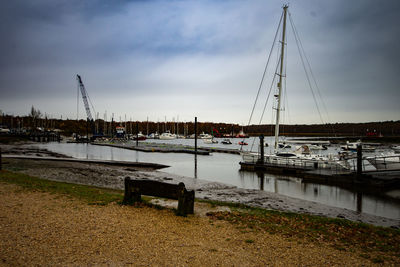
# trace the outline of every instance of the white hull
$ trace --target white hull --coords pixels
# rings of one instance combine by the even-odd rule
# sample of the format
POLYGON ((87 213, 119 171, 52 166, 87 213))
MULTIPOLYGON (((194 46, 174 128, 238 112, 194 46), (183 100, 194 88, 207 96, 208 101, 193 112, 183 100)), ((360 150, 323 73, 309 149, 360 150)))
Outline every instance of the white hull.
POLYGON ((400 170, 400 156, 383 156, 379 157, 373 157, 367 158, 368 162, 369 162, 378 170, 400 170))
MULTIPOLYGON (((348 162, 344 160, 340 160, 336 158, 325 157, 309 155, 299 155, 293 156, 292 153, 288 153, 287 156, 280 156, 275 154, 269 155, 264 155, 264 163, 273 165, 281 167, 287 166, 288 167, 311 168, 318 169, 346 170, 350 170, 350 166, 348 162)), ((242 153, 243 162, 248 163, 256 163, 259 159, 259 155, 256 153, 242 153)))
POLYGON ((218 141, 211 139, 203 139, 203 143, 208 144, 213 144, 218 143, 218 141))
POLYGON ((169 133, 164 133, 160 135, 159 138, 161 140, 171 140, 176 139, 176 135, 169 133))

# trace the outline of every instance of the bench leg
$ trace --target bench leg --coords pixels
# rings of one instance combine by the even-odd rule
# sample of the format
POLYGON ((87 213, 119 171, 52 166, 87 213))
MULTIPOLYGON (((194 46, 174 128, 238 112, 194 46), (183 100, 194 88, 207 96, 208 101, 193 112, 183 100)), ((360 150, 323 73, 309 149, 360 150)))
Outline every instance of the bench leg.
POLYGON ((141 196, 140 189, 138 187, 134 187, 131 192, 132 192, 132 199, 133 203, 136 202, 141 202, 141 196))
POLYGON ((194 190, 192 191, 186 192, 186 196, 185 198, 186 202, 185 205, 185 209, 187 214, 194 214, 194 204, 195 196, 195 192, 194 190))
POLYGON ((185 216, 187 215, 186 210, 186 191, 185 187, 183 183, 179 183, 179 191, 178 202, 178 206, 177 210, 176 215, 181 216, 185 216))
POLYGON ((124 195, 123 204, 128 204, 132 203, 132 192, 131 183, 130 177, 126 177, 124 180, 125 190, 124 195))

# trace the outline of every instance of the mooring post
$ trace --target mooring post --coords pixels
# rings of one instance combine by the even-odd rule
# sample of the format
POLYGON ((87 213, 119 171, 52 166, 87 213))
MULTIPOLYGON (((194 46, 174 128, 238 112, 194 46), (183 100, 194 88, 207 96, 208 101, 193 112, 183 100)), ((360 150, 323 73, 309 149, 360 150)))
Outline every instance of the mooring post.
POLYGON ((361 177, 362 175, 362 144, 357 144, 357 177, 361 177))
POLYGON ((87 118, 86 129, 86 134, 87 132, 86 138, 87 136, 86 140, 86 143, 89 143, 89 118, 87 118))
POLYGON ((197 117, 195 117, 194 129, 195 141, 195 155, 197 155, 197 117))
POLYGON ((262 133, 259 137, 260 141, 260 158, 258 159, 258 163, 260 164, 264 164, 264 136, 262 133))
POLYGON ((136 146, 138 146, 139 142, 138 143, 139 139, 138 141, 139 126, 137 121, 136 124, 136 146))
POLYGON ((0 147, 0 172, 2 169, 2 152, 0 147))

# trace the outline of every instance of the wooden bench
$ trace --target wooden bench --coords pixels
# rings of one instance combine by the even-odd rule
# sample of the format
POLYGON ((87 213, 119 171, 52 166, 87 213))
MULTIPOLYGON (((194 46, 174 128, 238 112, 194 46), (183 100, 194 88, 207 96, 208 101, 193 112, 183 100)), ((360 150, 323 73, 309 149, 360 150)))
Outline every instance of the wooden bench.
POLYGON ((175 184, 165 183, 157 181, 147 180, 131 180, 128 176, 125 179, 125 190, 123 203, 130 204, 136 202, 140 202, 142 193, 144 195, 153 196, 178 200, 178 208, 176 214, 179 216, 185 216, 188 214, 194 214, 194 202, 195 194, 194 190, 190 191, 186 190, 184 183, 175 184))

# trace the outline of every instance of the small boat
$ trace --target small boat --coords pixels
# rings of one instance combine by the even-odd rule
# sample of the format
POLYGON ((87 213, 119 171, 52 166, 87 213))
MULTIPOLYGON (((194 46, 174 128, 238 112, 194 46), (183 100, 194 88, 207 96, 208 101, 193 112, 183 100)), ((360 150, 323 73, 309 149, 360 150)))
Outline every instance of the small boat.
POLYGON ((375 151, 375 148, 369 145, 362 144, 361 140, 357 140, 357 141, 352 143, 348 141, 347 140, 346 145, 341 146, 341 149, 345 151, 351 151, 355 152, 357 151, 357 147, 358 145, 362 145, 362 150, 366 152, 371 152, 375 151))
POLYGON ((139 132, 137 135, 133 135, 133 140, 143 141, 147 139, 145 135, 143 134, 141 133, 143 132, 139 132))
POLYGON ((400 145, 398 145, 390 147, 393 149, 395 153, 400 153, 400 145))
POLYGON ((212 138, 210 139, 202 139, 203 141, 203 143, 208 144, 215 144, 219 142, 217 141, 212 138))
POLYGON ((279 148, 291 148, 291 145, 287 144, 284 142, 282 143, 280 143, 278 144, 279 148))
POLYGON ((214 137, 212 135, 208 134, 207 134, 203 132, 204 133, 202 133, 197 137, 200 139, 211 139, 214 137))
POLYGON ((236 138, 248 138, 249 136, 248 135, 244 133, 243 129, 241 130, 240 131, 236 136, 236 138))
POLYGON ((176 139, 176 137, 173 133, 172 135, 169 131, 166 132, 161 134, 159 138, 161 140, 171 140, 176 139))
POLYGON ((366 157, 367 161, 373 165, 377 170, 400 170, 400 156, 396 155, 381 155, 383 156, 366 157))
MULTIPOLYGON (((306 147, 307 145, 309 149, 312 150, 327 150, 327 147, 324 145, 309 144, 305 144, 306 147)), ((296 150, 297 149, 302 146, 296 146, 296 150)))
POLYGON ((249 144, 243 141, 241 141, 237 144, 242 145, 247 145, 249 144))
POLYGON ((231 144, 233 143, 229 140, 231 139, 224 139, 224 140, 220 142, 223 144, 231 144))
POLYGON ((150 139, 159 139, 159 135, 157 131, 156 133, 152 133, 147 137, 150 139))

